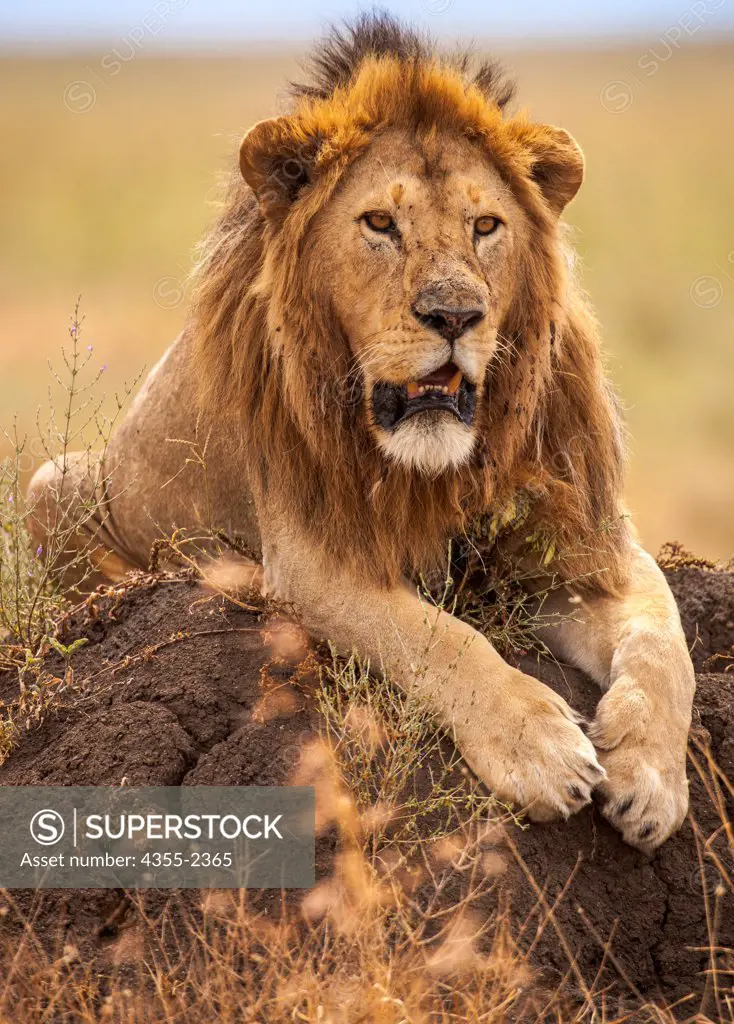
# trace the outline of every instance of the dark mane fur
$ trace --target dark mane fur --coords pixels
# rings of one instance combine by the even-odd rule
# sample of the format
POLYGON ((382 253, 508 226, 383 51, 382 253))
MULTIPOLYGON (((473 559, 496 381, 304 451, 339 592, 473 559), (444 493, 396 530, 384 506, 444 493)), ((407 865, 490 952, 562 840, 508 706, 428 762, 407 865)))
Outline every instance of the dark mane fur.
MULTIPOLYGON (((362 63, 369 57, 391 57, 403 62, 429 61, 436 57, 436 45, 430 37, 404 25, 386 11, 375 11, 363 14, 352 24, 332 27, 328 36, 317 45, 304 67, 308 79, 302 83, 291 83, 291 95, 296 99, 304 97, 326 100, 336 89, 349 85, 362 63)), ((491 60, 475 61, 472 52, 467 50, 443 58, 444 62, 458 71, 481 91, 489 101, 504 109, 514 97, 515 85, 506 76, 500 64, 491 60)))

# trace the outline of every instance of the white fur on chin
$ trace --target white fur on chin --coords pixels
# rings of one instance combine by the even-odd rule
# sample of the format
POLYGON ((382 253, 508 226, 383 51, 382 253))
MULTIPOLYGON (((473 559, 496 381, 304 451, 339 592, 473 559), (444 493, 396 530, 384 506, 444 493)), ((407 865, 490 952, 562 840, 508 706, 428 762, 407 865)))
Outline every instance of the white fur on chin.
POLYGON ((379 431, 379 444, 385 454, 391 459, 414 471, 433 477, 452 469, 456 469, 468 462, 473 452, 476 439, 474 431, 443 413, 436 414, 427 412, 412 417, 392 432, 379 431))

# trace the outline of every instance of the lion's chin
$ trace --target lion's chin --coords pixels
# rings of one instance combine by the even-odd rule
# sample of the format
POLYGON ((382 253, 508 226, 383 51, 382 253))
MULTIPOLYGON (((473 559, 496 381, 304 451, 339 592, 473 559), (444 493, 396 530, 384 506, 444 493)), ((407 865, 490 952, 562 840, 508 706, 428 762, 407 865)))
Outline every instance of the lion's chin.
POLYGON ((396 429, 390 432, 379 430, 378 442, 381 449, 388 458, 415 472, 434 478, 445 472, 455 470, 466 464, 472 456, 476 439, 473 431, 444 412, 434 412, 426 411, 407 420, 396 429))

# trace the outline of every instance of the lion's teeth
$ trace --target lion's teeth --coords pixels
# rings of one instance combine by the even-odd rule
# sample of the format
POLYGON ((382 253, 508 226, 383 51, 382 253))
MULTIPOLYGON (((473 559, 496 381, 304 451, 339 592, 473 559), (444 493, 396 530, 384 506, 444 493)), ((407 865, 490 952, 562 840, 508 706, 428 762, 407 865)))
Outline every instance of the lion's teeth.
POLYGON ((462 375, 459 372, 448 385, 444 385, 431 383, 427 384, 420 384, 416 382, 409 382, 406 386, 407 393, 409 400, 429 393, 436 393, 446 395, 453 394, 457 388, 462 375))

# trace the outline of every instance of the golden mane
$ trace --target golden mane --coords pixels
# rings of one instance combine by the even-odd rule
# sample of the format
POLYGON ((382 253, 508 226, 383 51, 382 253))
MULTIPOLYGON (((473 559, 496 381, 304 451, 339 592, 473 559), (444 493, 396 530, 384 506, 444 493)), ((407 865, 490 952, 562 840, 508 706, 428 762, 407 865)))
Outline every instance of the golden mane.
POLYGON ((511 505, 519 488, 531 497, 532 511, 524 532, 546 531, 557 553, 555 568, 567 579, 584 576, 590 585, 613 591, 627 576, 628 536, 620 515, 623 445, 617 410, 603 375, 596 324, 572 278, 557 219, 540 189, 549 170, 540 155, 555 144, 547 129, 522 116, 508 117, 484 80, 468 78, 466 62, 444 62, 425 52, 396 53, 360 53, 359 63, 330 90, 300 88, 291 114, 257 128, 276 134, 281 163, 247 168, 262 184, 255 193, 238 175, 233 181, 222 217, 204 244, 192 320, 203 401, 240 433, 243 459, 254 487, 273 492, 331 562, 391 584, 402 574, 445 563, 447 539, 467 531, 477 515, 511 505), (375 133, 397 125, 425 139, 442 132, 458 133, 484 147, 527 214, 532 240, 522 257, 520 284, 501 331, 507 349, 490 364, 479 439, 472 464, 432 480, 385 461, 370 435, 361 395, 361 379, 324 288, 324 269, 309 244, 309 224, 327 202, 347 167, 368 147, 375 133))

